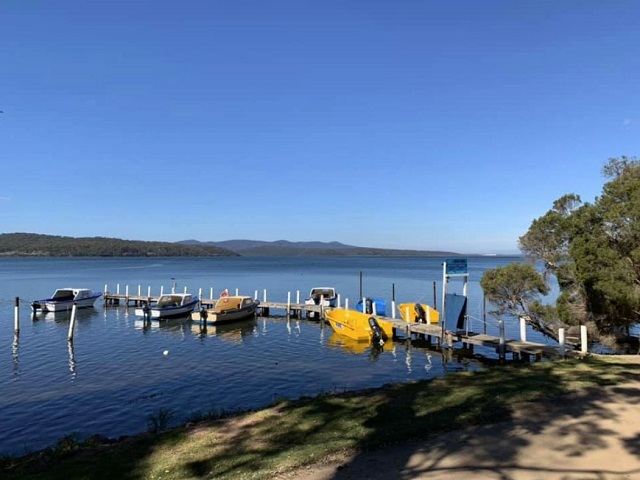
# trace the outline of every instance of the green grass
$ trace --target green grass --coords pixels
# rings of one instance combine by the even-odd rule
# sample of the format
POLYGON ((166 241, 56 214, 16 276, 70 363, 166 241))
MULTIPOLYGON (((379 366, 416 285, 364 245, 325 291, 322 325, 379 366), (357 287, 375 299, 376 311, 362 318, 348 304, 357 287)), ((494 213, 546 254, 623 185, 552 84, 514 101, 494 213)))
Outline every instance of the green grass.
POLYGON ((601 386, 640 380, 640 364, 623 363, 614 359, 587 359, 495 367, 487 371, 458 373, 430 381, 393 385, 364 391, 322 395, 291 402, 282 402, 269 408, 154 434, 147 433, 113 445, 91 446, 69 442, 62 448, 48 450, 20 458, 0 459, 0 477, 27 479, 208 479, 272 478, 273 474, 321 460, 333 454, 348 451, 362 451, 472 425, 511 419, 516 411, 524 411, 531 402, 563 402, 567 394, 601 386))

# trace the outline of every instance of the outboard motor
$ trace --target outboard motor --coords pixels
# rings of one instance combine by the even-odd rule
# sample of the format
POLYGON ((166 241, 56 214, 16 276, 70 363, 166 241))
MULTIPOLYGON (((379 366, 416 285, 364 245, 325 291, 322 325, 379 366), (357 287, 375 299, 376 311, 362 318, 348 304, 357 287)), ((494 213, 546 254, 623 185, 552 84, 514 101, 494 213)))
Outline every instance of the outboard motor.
POLYGON ((385 340, 385 335, 383 331, 377 321, 376 317, 371 316, 368 320, 369 325, 372 332, 372 339, 374 343, 384 344, 385 340))
POLYGON ((143 306, 142 308, 143 312, 143 319, 148 320, 150 320, 151 316, 151 310, 150 305, 147 301, 143 306))
POLYGON ((368 320, 369 326, 371 330, 372 334, 372 339, 375 341, 379 341, 382 337, 382 331, 375 317, 371 316, 368 320))
POLYGON ((199 312, 201 320, 206 321, 208 317, 208 313, 205 307, 203 305, 200 310, 199 312))
POLYGON ((424 309, 421 304, 417 303, 416 303, 414 307, 415 313, 415 322, 420 323, 426 323, 426 313, 424 309))

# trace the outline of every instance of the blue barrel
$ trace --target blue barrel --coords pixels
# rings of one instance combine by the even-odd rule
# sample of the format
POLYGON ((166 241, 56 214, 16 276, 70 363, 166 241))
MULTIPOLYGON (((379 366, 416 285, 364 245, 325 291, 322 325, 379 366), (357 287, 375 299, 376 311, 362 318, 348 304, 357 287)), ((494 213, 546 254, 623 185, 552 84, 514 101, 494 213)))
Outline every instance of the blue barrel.
MULTIPOLYGON (((365 301, 366 306, 365 313, 373 314, 372 313, 373 304, 375 304, 375 309, 376 315, 381 316, 386 316, 386 302, 384 299, 376 298, 366 298, 365 301)), ((356 305, 356 310, 363 313, 363 302, 361 299, 356 305)))

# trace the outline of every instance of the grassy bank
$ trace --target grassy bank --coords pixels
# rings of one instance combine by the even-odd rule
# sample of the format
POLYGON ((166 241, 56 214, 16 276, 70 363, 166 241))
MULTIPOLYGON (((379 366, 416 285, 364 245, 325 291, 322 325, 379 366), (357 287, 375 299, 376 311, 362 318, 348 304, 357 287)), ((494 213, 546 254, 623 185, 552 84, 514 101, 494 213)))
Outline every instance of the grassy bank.
POLYGON ((467 426, 507 420, 530 407, 532 401, 540 404, 569 401, 567 395, 586 389, 630 381, 640 381, 640 365, 612 357, 607 359, 588 359, 498 367, 482 372, 457 373, 433 380, 350 393, 326 395, 279 404, 267 409, 154 434, 145 434, 110 445, 79 445, 72 442, 28 457, 0 459, 0 477, 28 479, 134 479, 271 478, 274 474, 315 462, 339 452, 373 449, 412 438, 419 438, 467 426))

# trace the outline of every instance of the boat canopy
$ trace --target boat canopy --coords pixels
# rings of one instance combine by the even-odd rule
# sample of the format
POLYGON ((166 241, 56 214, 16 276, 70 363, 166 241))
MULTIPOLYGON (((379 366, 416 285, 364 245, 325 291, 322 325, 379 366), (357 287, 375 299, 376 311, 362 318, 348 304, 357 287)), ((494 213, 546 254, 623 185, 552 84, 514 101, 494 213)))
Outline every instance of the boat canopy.
POLYGON ((313 297, 317 297, 322 296, 326 298, 330 298, 335 297, 336 293, 335 294, 335 289, 330 287, 316 287, 311 289, 310 296, 313 297))

